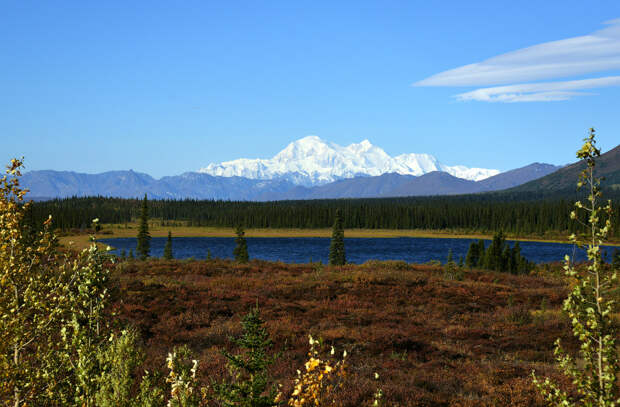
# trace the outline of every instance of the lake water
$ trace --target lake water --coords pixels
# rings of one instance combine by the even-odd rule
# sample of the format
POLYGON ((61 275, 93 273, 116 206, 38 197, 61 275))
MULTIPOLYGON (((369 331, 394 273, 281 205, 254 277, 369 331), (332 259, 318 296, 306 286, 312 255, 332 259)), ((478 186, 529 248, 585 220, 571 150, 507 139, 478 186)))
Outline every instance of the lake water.
MULTIPOLYGON (((461 256, 465 257, 469 246, 474 239, 428 238, 416 238, 402 237, 400 238, 345 238, 345 249, 348 262, 359 264, 371 259, 382 260, 403 260, 410 263, 425 263, 432 260, 446 261, 448 250, 452 250, 455 261, 461 256)), ((247 238, 249 257, 272 261, 281 261, 287 263, 306 263, 311 260, 327 263, 330 242, 330 238, 247 238)), ((205 259, 208 249, 214 258, 232 258, 235 245, 234 238, 200 237, 173 237, 173 253, 175 258, 188 258, 205 259)), ((536 263, 562 261, 565 254, 573 254, 573 246, 568 244, 535 242, 520 242, 523 257, 536 263)), ((101 242, 116 248, 113 252, 119 256, 122 250, 135 252, 137 240, 133 238, 116 238, 112 239, 97 239, 101 242)), ((162 257, 167 237, 151 238, 151 256, 162 257)), ((578 261, 585 260, 585 252, 581 250, 575 252, 578 261)), ((614 248, 606 247, 608 258, 614 248)), ((512 248, 515 242, 507 241, 512 248)), ((486 247, 491 243, 487 239, 486 247)))

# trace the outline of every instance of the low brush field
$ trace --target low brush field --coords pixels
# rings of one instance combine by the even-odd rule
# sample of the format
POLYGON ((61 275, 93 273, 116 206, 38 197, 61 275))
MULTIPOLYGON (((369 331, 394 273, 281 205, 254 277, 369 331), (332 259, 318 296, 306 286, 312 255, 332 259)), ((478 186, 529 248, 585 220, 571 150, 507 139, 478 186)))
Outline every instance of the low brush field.
POLYGON ((277 384, 281 382, 283 393, 290 391, 297 369, 302 369, 307 358, 309 334, 322 341, 327 349, 332 345, 340 352, 346 348, 348 372, 339 396, 345 406, 371 405, 376 388, 384 390, 383 406, 543 406, 531 382, 531 371, 559 379, 553 356, 554 341, 559 337, 569 351, 575 348, 569 322, 559 310, 568 288, 559 277, 520 276, 484 271, 465 271, 463 281, 448 280, 440 267, 392 262, 369 262, 365 264, 331 267, 314 264, 293 265, 256 261, 243 265, 228 261, 176 261, 150 260, 123 262, 117 265, 113 280, 114 309, 123 321, 136 327, 141 333, 147 355, 147 369, 165 372, 165 356, 176 345, 188 344, 200 362, 199 376, 206 385, 227 375, 222 349, 235 350, 229 338, 241 332, 240 319, 257 303, 280 357, 270 370, 277 384), (375 371, 381 376, 375 381, 375 371))

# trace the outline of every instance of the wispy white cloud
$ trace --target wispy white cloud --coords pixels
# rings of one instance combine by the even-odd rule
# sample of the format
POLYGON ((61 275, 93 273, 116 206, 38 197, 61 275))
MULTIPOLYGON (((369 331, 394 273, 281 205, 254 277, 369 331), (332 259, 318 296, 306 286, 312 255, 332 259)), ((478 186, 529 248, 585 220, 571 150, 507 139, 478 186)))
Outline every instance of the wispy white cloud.
POLYGON ((618 85, 616 76, 560 82, 526 83, 519 82, 555 79, 620 69, 620 18, 606 22, 605 28, 588 35, 543 43, 490 58, 484 61, 441 72, 415 83, 414 86, 475 86, 508 85, 482 88, 454 96, 459 100, 472 100, 496 102, 556 101, 569 99, 575 96, 588 94, 574 90, 618 85))
POLYGON ((620 76, 609 76, 600 78, 569 81, 519 84, 484 88, 456 95, 455 98, 461 101, 467 101, 472 100, 490 102, 523 102, 558 101, 567 100, 574 96, 587 95, 591 93, 577 92, 577 90, 600 88, 612 86, 620 86, 620 76))

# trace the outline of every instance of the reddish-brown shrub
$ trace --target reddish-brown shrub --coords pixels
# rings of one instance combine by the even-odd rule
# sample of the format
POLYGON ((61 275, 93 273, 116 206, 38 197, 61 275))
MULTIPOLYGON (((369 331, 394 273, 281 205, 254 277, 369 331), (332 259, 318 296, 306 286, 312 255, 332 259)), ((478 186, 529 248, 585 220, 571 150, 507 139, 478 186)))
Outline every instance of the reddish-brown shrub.
POLYGON ((369 405, 378 385, 382 388, 386 405, 415 406, 541 406, 527 374, 534 368, 548 375, 556 375, 551 365, 553 342, 559 336, 569 348, 576 345, 558 308, 567 291, 561 281, 552 277, 520 276, 474 270, 466 272, 463 281, 445 281, 436 267, 389 262, 370 262, 360 266, 326 267, 318 273, 312 265, 293 265, 256 261, 241 265, 223 260, 210 261, 154 261, 125 263, 114 281, 115 309, 123 320, 138 327, 144 338, 148 366, 152 369, 162 368, 164 355, 175 345, 188 344, 201 360, 200 379, 207 381, 225 373, 225 361, 218 350, 232 347, 228 337, 239 334, 239 318, 257 304, 281 356, 273 367, 273 375, 283 386, 283 392, 290 391, 295 372, 305 361, 308 333, 349 353, 349 375, 342 394, 346 406, 369 405), (373 380, 374 371, 380 374, 379 384, 373 380), (546 310, 539 310, 544 297, 546 310))

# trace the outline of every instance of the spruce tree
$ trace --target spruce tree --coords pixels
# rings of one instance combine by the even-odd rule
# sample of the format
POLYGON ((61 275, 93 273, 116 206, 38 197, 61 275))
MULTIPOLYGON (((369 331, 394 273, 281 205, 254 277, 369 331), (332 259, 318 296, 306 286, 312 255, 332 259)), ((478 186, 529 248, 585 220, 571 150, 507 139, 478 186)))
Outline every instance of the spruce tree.
POLYGON ((240 354, 234 355, 227 352, 222 352, 228 360, 228 367, 233 377, 233 382, 218 384, 214 386, 215 392, 224 406, 267 407, 278 405, 276 401, 277 390, 276 386, 270 383, 271 379, 268 373, 268 368, 273 364, 275 357, 268 354, 273 344, 260 316, 257 307, 242 319, 243 333, 241 337, 232 341, 242 350, 240 354))
POLYGON ((620 270, 620 250, 616 248, 613 253, 612 258, 612 269, 615 270, 620 270))
POLYGON ((516 260, 514 257, 514 249, 509 247, 509 245, 506 245, 503 252, 502 257, 504 268, 501 270, 512 274, 516 274, 516 260))
POLYGON ((454 262, 453 259, 453 254, 452 249, 449 249, 446 264, 452 263, 454 262))
POLYGON ((480 257, 479 246, 477 242, 471 242, 465 259, 465 265, 470 269, 471 269, 478 266, 479 259, 480 257))
POLYGON ((488 270, 500 271, 504 271, 505 267, 505 238, 501 230, 495 234, 492 241, 492 242, 485 252, 484 259, 484 268, 488 270))
POLYGON ((484 240, 480 239, 478 243, 478 252, 479 256, 478 258, 477 267, 482 268, 484 265, 484 260, 486 248, 485 249, 485 244, 484 240))
POLYGON ((247 247, 247 242, 244 236, 245 233, 242 225, 238 225, 235 232, 237 237, 235 238, 236 246, 233 251, 234 258, 236 262, 242 263, 246 263, 249 261, 249 257, 247 247))
POLYGON ((137 248, 136 250, 137 254, 141 260, 145 260, 150 254, 150 241, 151 237, 149 233, 148 226, 148 206, 147 195, 145 194, 143 200, 140 219, 139 230, 137 238, 137 248))
POLYGON ((464 276, 463 272, 461 268, 457 267, 457 265, 454 261, 453 256, 452 249, 449 249, 447 260, 444 266, 443 271, 444 277, 451 280, 456 280, 461 281, 464 276))
POLYGON ((526 258, 522 256, 521 251, 520 244, 517 240, 512 250, 512 253, 514 258, 515 266, 515 274, 527 274, 534 268, 534 263, 530 262, 526 258))
POLYGON ((175 257, 173 257, 172 246, 172 240, 171 233, 169 230, 167 241, 164 248, 164 252, 163 255, 164 259, 169 260, 171 260, 175 257))
POLYGON ((335 215, 335 219, 333 227, 329 255, 329 265, 342 265, 346 264, 346 260, 344 242, 344 223, 341 211, 340 209, 337 209, 335 215))

